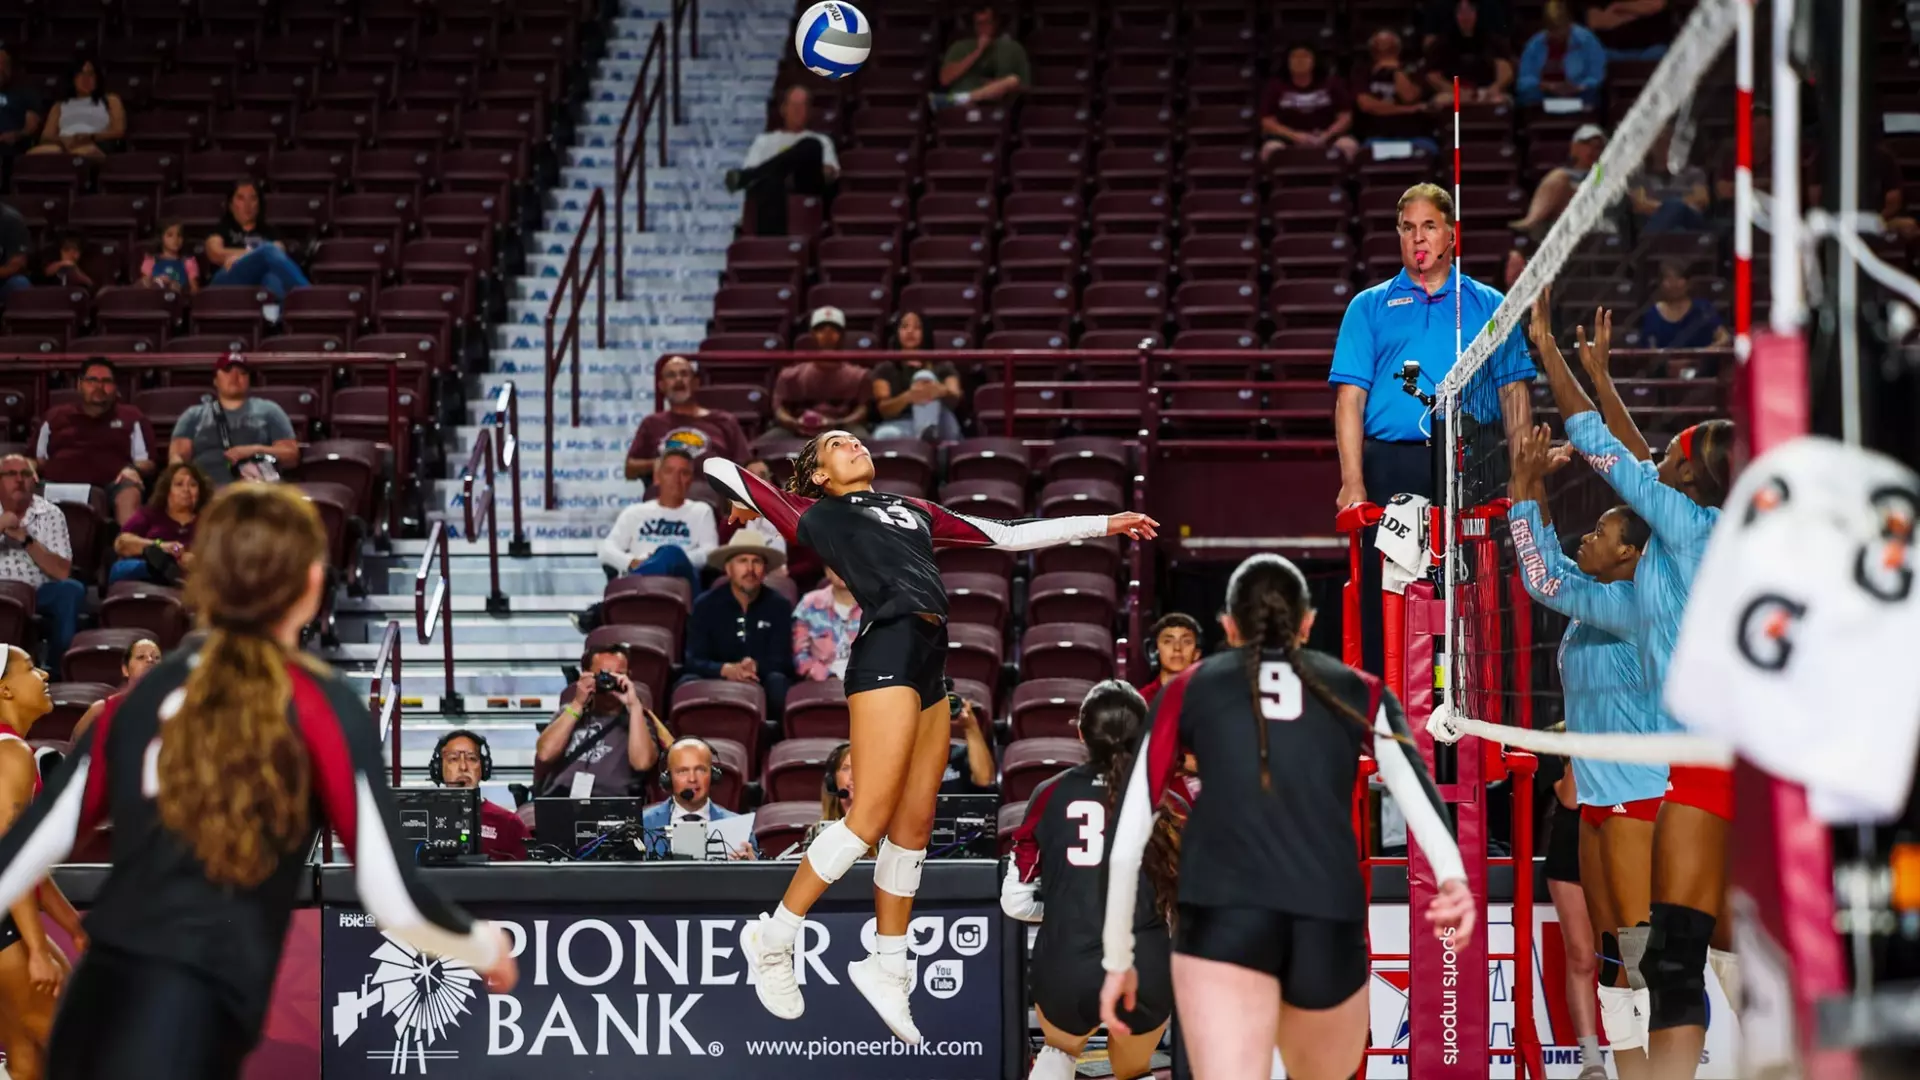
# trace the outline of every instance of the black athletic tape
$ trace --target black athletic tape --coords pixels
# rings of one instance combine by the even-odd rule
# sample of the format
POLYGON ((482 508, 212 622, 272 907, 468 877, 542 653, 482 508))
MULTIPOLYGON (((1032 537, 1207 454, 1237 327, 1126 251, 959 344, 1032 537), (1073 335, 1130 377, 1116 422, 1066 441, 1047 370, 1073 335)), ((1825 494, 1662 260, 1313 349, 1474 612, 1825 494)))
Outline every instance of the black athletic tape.
POLYGON ((1601 936, 1601 950, 1599 956, 1601 962, 1598 978, 1599 985, 1611 987, 1615 986, 1623 971, 1622 962, 1618 957, 1620 952, 1617 934, 1604 931, 1601 936))

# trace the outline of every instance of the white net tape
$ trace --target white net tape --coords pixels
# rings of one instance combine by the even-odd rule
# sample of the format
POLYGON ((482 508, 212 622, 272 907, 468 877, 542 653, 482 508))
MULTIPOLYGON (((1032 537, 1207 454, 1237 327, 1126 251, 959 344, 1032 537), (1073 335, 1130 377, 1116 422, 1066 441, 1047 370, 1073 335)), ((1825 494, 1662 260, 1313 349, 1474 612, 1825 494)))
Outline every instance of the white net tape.
POLYGON ((1467 384, 1507 335, 1523 325, 1538 294, 1558 276, 1582 240, 1596 228, 1606 210, 1627 191, 1628 184, 1666 123, 1693 98, 1696 87, 1735 32, 1740 5, 1748 0, 1702 0, 1624 119, 1610 137, 1605 151, 1486 326, 1479 331, 1437 390, 1438 408, 1453 408, 1467 384))
POLYGON ((1451 744, 1468 735, 1546 756, 1571 757, 1628 764, 1730 767, 1734 756, 1731 747, 1713 740, 1689 735, 1648 735, 1613 733, 1585 733, 1528 729, 1473 720, 1442 704, 1432 712, 1425 729, 1438 741, 1451 744))

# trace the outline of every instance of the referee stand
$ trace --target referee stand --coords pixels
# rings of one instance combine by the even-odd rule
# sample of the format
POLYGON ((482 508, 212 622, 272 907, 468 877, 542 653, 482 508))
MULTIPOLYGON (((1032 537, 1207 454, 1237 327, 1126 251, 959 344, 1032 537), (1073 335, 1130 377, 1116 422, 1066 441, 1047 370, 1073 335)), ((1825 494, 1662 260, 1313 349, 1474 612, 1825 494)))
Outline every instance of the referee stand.
MULTIPOLYGON (((1369 949, 1372 962, 1408 965, 1408 1045, 1374 1046, 1373 1029, 1357 1074, 1363 1078, 1373 1057, 1404 1057, 1408 1076, 1426 1080, 1489 1080, 1494 1059, 1515 1061, 1515 1076, 1544 1080, 1546 1073, 1534 1017, 1532 780, 1538 765, 1534 755, 1485 743, 1480 754, 1436 745, 1424 724, 1447 691, 1445 607, 1430 580, 1409 582, 1403 594, 1363 595, 1363 559, 1384 557, 1364 550, 1363 539, 1385 514, 1379 505, 1359 504, 1341 511, 1335 527, 1349 538, 1349 577, 1343 592, 1343 661, 1360 667, 1362 605, 1379 603, 1384 634, 1384 682, 1401 700, 1408 724, 1444 802, 1452 806, 1456 835, 1472 891, 1480 900, 1478 929, 1467 949, 1457 950, 1433 937, 1421 915, 1438 891, 1429 862, 1409 836, 1407 857, 1372 855, 1370 780, 1375 770, 1372 758, 1363 758, 1354 798, 1354 816, 1363 876, 1370 902, 1375 869, 1401 867, 1407 876, 1409 952, 1385 953, 1369 949), (1490 949, 1486 901, 1490 868, 1504 866, 1512 871, 1512 948, 1498 953, 1490 949), (1511 858, 1488 856, 1488 783, 1512 774, 1514 840, 1511 858), (1490 1018, 1491 962, 1512 962, 1513 1045, 1492 1047, 1490 1018)), ((1481 598, 1466 634, 1483 640, 1454 642, 1453 655, 1475 657, 1474 687, 1488 687, 1489 720, 1496 720, 1504 654, 1500 647, 1500 613, 1495 593, 1481 598)), ((1491 505, 1461 522, 1461 541, 1475 571, 1473 589, 1497 590, 1501 584, 1489 520, 1505 514, 1505 506, 1491 505)), ((1441 507, 1430 508, 1428 536, 1438 541, 1441 507)))

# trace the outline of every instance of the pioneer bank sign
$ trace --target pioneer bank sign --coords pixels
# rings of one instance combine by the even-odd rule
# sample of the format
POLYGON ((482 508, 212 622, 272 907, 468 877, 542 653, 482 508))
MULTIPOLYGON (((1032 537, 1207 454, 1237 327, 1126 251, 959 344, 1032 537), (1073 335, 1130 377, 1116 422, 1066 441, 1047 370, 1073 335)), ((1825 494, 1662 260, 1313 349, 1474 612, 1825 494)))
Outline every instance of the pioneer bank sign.
POLYGON ((426 956, 383 934, 361 911, 329 908, 322 919, 323 1076, 329 1079, 381 1076, 524 1077, 533 1064, 549 1079, 630 1077, 636 1059, 698 1060, 703 1080, 773 1076, 828 1079, 935 1080, 998 1075, 1001 1058, 1001 960, 996 924, 981 908, 925 910, 911 924, 916 963, 915 1016, 927 1042, 911 1048, 893 1038, 846 980, 845 965, 865 955, 874 933, 870 914, 829 912, 808 921, 796 954, 798 979, 807 998, 807 1012, 799 1021, 777 1021, 760 1006, 737 944, 743 913, 688 916, 603 912, 554 915, 518 910, 488 913, 508 931, 520 966, 520 983, 512 995, 491 995, 472 969, 426 956))

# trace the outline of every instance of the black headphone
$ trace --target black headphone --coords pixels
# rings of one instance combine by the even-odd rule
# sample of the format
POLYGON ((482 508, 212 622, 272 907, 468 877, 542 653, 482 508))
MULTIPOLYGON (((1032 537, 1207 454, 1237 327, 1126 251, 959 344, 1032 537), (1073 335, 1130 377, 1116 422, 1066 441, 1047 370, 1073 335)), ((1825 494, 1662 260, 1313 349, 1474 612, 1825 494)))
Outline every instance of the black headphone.
POLYGON ((484 736, 466 729, 456 729, 443 735, 435 745, 429 764, 429 778, 435 786, 446 786, 442 768, 442 755, 446 746, 455 738, 467 738, 474 742, 480 759, 482 783, 490 779, 493 769, 490 747, 484 736))
POLYGON ((668 760, 673 750, 683 745, 698 745, 707 749, 709 754, 708 775, 710 781, 723 774, 724 770, 717 761, 717 756, 712 745, 705 740, 695 736, 684 736, 676 739, 661 756, 661 771, 657 774, 660 787, 671 797, 675 794, 673 789, 671 771, 668 760))
POLYGON ((850 752, 850 743, 842 743, 828 755, 827 762, 830 766, 822 771, 822 785, 824 794, 833 796, 839 799, 851 799, 851 790, 836 786, 838 766, 844 763, 845 755, 850 752))

